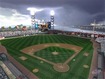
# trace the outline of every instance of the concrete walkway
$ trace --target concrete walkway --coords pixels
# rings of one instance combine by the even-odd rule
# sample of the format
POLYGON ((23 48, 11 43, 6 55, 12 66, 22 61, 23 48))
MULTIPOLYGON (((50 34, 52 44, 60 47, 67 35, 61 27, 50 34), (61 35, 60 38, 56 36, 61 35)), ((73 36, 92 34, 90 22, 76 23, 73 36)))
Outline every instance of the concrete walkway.
POLYGON ((88 79, 93 79, 93 76, 96 75, 92 72, 96 72, 97 66, 97 58, 98 54, 97 49, 99 46, 99 44, 95 42, 96 41, 92 39, 91 42, 92 40, 94 51, 93 52, 92 63, 91 61, 91 66, 88 79))

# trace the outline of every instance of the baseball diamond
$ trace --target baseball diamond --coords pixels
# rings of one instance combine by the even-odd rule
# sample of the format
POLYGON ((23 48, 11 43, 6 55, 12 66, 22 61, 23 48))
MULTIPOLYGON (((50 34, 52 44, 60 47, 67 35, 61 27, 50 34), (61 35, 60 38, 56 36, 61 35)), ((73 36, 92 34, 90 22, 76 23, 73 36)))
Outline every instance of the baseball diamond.
POLYGON ((15 38, 0 40, 1 44, 6 47, 7 50, 9 55, 10 55, 17 61, 30 71, 32 73, 40 79, 88 79, 91 65, 93 54, 93 45, 91 40, 89 39, 88 39, 77 37, 62 35, 47 35, 42 34, 44 35, 39 35, 29 36, 25 37, 15 38))

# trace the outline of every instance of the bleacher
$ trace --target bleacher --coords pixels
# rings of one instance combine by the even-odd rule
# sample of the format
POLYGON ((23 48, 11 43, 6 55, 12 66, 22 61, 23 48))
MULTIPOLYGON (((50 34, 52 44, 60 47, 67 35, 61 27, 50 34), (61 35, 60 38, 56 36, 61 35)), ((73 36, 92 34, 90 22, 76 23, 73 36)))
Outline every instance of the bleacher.
POLYGON ((30 79, 28 78, 18 69, 17 68, 12 62, 10 62, 6 54, 2 53, 0 53, 0 65, 4 71, 5 73, 8 77, 9 78, 5 78, 2 76, 0 76, 1 78, 0 79, 18 79, 16 78, 21 79, 30 79))
POLYGON ((105 36, 104 38, 100 37, 101 38, 97 38, 96 41, 97 42, 100 44, 100 48, 96 51, 98 51, 98 60, 97 64, 98 66, 97 70, 98 70, 97 78, 95 79, 105 79, 104 77, 105 73, 104 75, 105 71, 104 73, 105 67, 105 63, 104 65, 105 61, 104 63, 105 59, 105 36))
POLYGON ((9 78, 1 66, 0 67, 0 79, 9 79, 9 78))

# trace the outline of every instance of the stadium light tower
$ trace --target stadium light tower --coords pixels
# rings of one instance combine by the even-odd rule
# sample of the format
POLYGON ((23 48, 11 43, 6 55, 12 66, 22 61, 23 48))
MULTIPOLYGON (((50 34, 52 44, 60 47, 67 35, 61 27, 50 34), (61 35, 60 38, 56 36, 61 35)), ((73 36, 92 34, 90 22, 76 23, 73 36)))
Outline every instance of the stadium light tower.
POLYGON ((31 31, 34 26, 35 28, 35 22, 36 24, 35 19, 35 13, 43 10, 43 9, 32 8, 28 8, 26 9, 30 11, 31 19, 31 25, 32 23, 31 29, 31 31))
POLYGON ((52 10, 50 11, 51 21, 51 29, 54 29, 54 17, 55 13, 54 10, 52 10))
POLYGON ((91 23, 91 26, 93 26, 93 35, 95 32, 96 23, 94 19, 94 23, 91 23))
POLYGON ((96 25, 97 25, 96 22, 96 20, 94 20, 94 23, 91 23, 91 26, 93 26, 93 30, 92 28, 93 32, 92 37, 94 37, 96 25))

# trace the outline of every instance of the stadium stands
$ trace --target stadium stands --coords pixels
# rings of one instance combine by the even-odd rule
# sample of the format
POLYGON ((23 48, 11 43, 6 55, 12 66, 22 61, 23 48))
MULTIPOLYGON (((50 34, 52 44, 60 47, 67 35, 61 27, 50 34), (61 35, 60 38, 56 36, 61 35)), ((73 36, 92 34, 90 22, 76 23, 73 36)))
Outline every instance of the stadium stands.
POLYGON ((28 79, 21 71, 17 69, 15 65, 9 61, 7 57, 4 53, 0 53, 0 61, 1 59, 0 64, 0 70, 1 70, 3 74, 0 73, 0 79, 28 79), (3 72, 3 70, 4 70, 4 71, 3 72), (7 77, 7 75, 8 75, 8 76, 7 77))
POLYGON ((9 79, 9 78, 6 74, 2 67, 0 65, 0 79, 9 79))
POLYGON ((97 69, 98 71, 97 78, 95 79, 104 79, 104 74, 105 76, 104 72, 105 68, 104 64, 105 66, 104 62, 105 56, 105 38, 100 37, 96 39, 96 43, 97 41, 100 45, 100 48, 96 51, 98 51, 98 60, 97 65, 98 65, 97 69))

